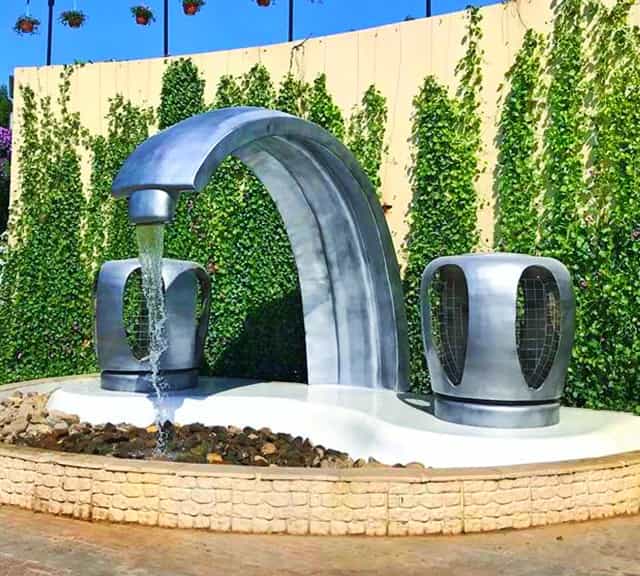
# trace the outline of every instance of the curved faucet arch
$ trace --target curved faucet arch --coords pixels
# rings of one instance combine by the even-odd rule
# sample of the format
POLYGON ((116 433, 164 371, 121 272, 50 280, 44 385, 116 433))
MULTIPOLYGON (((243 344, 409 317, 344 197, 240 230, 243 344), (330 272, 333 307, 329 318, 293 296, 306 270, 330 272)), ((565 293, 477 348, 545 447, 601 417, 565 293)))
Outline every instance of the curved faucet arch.
POLYGON ((113 194, 117 197, 128 196, 130 220, 135 223, 164 222, 171 219, 178 195, 184 191, 202 191, 220 162, 232 154, 246 164, 266 186, 281 215, 289 237, 299 274, 304 316, 309 384, 334 384, 406 390, 408 378, 408 351, 405 316, 399 270, 391 238, 381 208, 369 181, 351 153, 331 134, 314 124, 280 112, 256 108, 229 108, 210 112, 190 118, 152 137, 139 146, 126 161, 113 183, 113 194))

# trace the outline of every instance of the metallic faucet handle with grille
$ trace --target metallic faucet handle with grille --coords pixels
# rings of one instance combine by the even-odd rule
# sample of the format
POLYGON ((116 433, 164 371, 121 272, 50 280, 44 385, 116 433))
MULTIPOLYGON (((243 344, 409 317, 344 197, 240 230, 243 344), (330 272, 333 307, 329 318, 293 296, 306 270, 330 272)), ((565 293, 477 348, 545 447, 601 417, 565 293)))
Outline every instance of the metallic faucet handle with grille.
MULTIPOLYGON (((149 340, 148 313, 142 290, 141 267, 138 259, 106 262, 100 269, 96 284, 96 348, 101 374, 101 385, 103 389, 136 392, 152 392, 153 388, 149 360, 149 340)), ((208 328, 211 280, 204 268, 194 263, 168 259, 163 259, 162 266, 163 289, 165 301, 166 321, 164 327, 168 347, 159 359, 160 376, 164 390, 180 390, 196 386, 208 328)))
POLYGON ((440 419, 467 425, 502 428, 546 427, 559 422, 559 409, 572 349, 574 333, 575 305, 570 274, 564 265, 555 259, 505 253, 444 257, 433 260, 424 271, 421 287, 422 325, 424 346, 434 394, 434 414, 440 419))

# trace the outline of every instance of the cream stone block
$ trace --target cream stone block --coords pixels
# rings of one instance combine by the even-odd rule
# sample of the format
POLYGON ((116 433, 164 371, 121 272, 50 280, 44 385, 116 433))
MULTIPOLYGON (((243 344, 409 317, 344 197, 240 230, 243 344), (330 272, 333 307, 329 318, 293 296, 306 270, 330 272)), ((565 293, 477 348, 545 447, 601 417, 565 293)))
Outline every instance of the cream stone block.
POLYGON ((396 522, 403 523, 407 523, 411 518, 411 509, 407 508, 389 508, 388 513, 389 520, 396 522))
POLYGON ((327 522, 332 520, 332 515, 333 509, 320 506, 318 507, 313 507, 313 505, 310 509, 310 519, 317 521, 322 521, 327 522))
POLYGON ((143 492, 144 496, 148 498, 153 497, 157 497, 159 496, 160 488, 158 484, 143 484, 143 492))
POLYGON ((211 524, 210 517, 205 515, 199 515, 193 518, 194 528, 199 529, 209 529, 211 524))
POLYGON ((138 512, 139 523, 143 525, 154 526, 158 524, 158 517, 159 515, 157 511, 147 510, 149 511, 142 511, 138 512))
POLYGON ((233 517, 237 517, 246 519, 247 518, 253 518, 256 516, 255 511, 255 506, 244 504, 233 504, 233 517))
POLYGON ((338 536, 342 536, 348 534, 348 526, 347 522, 335 520, 330 521, 330 531, 331 535, 338 536))
POLYGON ((232 491, 228 489, 215 489, 215 501, 219 503, 224 503, 232 501, 232 491))
POLYGON ((361 494, 351 494, 346 496, 344 500, 344 504, 349 508, 355 509, 368 507, 369 503, 369 495, 365 493, 361 494))
POLYGON ((382 506, 387 506, 387 498, 388 498, 387 494, 375 493, 369 495, 369 505, 373 507, 382 506))
POLYGON ((442 522, 442 533, 452 535, 457 534, 461 534, 463 531, 463 520, 460 518, 456 519, 447 519, 442 522))
POLYGON ((144 495, 144 491, 143 486, 141 483, 136 484, 128 482, 122 486, 120 490, 121 494, 127 497, 134 498, 140 497, 144 495))
POLYGON ((111 472, 100 469, 94 471, 93 479, 100 482, 112 482, 113 480, 113 473, 111 472))
POLYGON ((180 511, 182 515, 197 516, 200 512, 200 506, 196 502, 192 501, 183 501, 180 505, 180 511))
POLYGON ((66 500, 66 496, 65 491, 61 488, 55 488, 51 490, 51 499, 56 501, 59 502, 65 502, 66 500))
POLYGON ((109 516, 108 509, 104 508, 97 507, 93 507, 91 516, 92 520, 97 521, 107 521, 109 516))
POLYGON ((184 514, 180 514, 178 517, 178 528, 189 529, 194 528, 194 518, 192 515, 184 514))
POLYGON ((293 505, 298 506, 303 505, 307 505, 309 501, 309 494, 306 492, 292 492, 291 495, 291 501, 293 505))
POLYGON ((254 513, 256 518, 262 519, 270 521, 273 520, 274 516, 273 508, 267 504, 260 504, 255 507, 254 513))
POLYGON ((425 534, 426 526, 425 522, 413 521, 413 520, 408 523, 408 534, 412 536, 421 535, 425 534))
POLYGON ((160 512, 173 515, 177 515, 180 510, 180 502, 168 499, 161 499, 159 503, 159 508, 160 512))
POLYGON ((215 479, 208 477, 197 477, 196 480, 196 486, 200 489, 207 490, 211 490, 215 488, 215 479))
POLYGON ((215 512, 216 516, 223 517, 227 516, 230 517, 233 511, 233 504, 229 502, 216 502, 215 507, 215 512))
POLYGON ((366 534, 367 526, 365 522, 361 521, 353 521, 348 523, 347 531, 349 535, 362 535, 366 534))
POLYGON ((138 511, 132 510, 126 510, 124 516, 124 521, 128 523, 138 523, 139 521, 139 515, 138 511))
POLYGON ((404 482, 400 483, 390 483, 389 486, 388 493, 391 495, 404 495, 410 493, 411 489, 412 483, 408 482, 404 482))
POLYGON ((331 525, 330 521, 326 521, 316 520, 312 519, 309 524, 309 530, 310 534, 322 536, 330 534, 331 525))
POLYGON ((247 533, 251 533, 252 529, 252 519, 248 518, 239 518, 235 517, 231 519, 231 530, 234 532, 247 533))
POLYGON ((264 502, 274 507, 284 507, 290 505, 290 495, 287 493, 274 493, 266 493, 264 497, 264 502))
POLYGON ((211 525, 210 530, 218 532, 230 532, 232 528, 231 518, 227 517, 216 517, 211 519, 211 525))
POLYGON ((404 536, 408 534, 408 523, 406 522, 390 521, 388 527, 388 536, 404 536))
POLYGON ((123 522, 125 518, 125 514, 124 510, 117 508, 109 508, 108 519, 110 522, 119 523, 123 522))
POLYGON ((196 487, 196 478, 189 476, 178 476, 176 486, 183 489, 191 489, 196 487))
POLYGON ((245 504, 254 505, 260 504, 262 501, 262 493, 254 491, 250 491, 246 492, 243 492, 243 500, 242 500, 245 504))
POLYGON ((308 534, 309 530, 309 521, 306 519, 292 518, 287 521, 287 533, 294 535, 304 535, 308 534))
POLYGON ((211 490, 195 489, 191 491, 191 497, 193 501, 199 504, 206 504, 214 502, 215 491, 211 490))
POLYGON ((332 520, 334 520, 348 523, 352 521, 354 515, 352 509, 345 507, 338 507, 332 509, 332 520))

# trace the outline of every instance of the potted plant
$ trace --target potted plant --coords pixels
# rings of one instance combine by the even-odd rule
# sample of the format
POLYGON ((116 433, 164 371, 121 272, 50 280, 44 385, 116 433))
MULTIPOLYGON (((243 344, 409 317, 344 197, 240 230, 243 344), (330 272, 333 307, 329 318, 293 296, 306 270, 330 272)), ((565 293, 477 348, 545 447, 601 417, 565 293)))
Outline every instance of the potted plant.
POLYGON ((86 15, 82 11, 76 10, 69 10, 61 13, 60 18, 60 22, 65 25, 69 26, 71 28, 79 28, 83 25, 86 20, 86 15))
POLYGON ((183 10, 186 15, 194 15, 206 4, 205 0, 183 0, 183 10))
POLYGON ((271 4, 271 0, 256 0, 258 6, 263 7, 269 7, 271 4))
POLYGON ((40 21, 36 18, 26 15, 22 15, 24 16, 19 17, 15 24, 14 29, 18 34, 32 34, 36 32, 39 25, 40 25, 40 21))
POLYGON ((135 19, 137 24, 142 26, 146 26, 150 24, 150 22, 155 21, 154 13, 146 6, 142 5, 139 5, 131 7, 131 11, 135 19))

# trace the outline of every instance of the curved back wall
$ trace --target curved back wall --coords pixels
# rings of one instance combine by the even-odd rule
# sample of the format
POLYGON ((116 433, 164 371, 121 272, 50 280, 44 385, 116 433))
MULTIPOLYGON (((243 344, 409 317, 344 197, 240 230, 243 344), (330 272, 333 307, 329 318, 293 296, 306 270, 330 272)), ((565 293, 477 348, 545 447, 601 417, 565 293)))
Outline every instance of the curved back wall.
MULTIPOLYGON (((322 73, 326 73, 329 92, 347 117, 365 91, 373 83, 387 99, 389 114, 386 136, 388 147, 381 170, 383 201, 392 207, 386 214, 391 229, 396 250, 402 262, 401 249, 407 230, 405 219, 411 195, 408 171, 411 164, 409 140, 413 110, 412 101, 425 77, 431 73, 455 92, 457 85, 455 67, 465 51, 462 42, 467 21, 463 11, 444 16, 417 20, 299 42, 191 55, 206 80, 206 98, 211 101, 220 77, 227 74, 241 75, 258 63, 264 64, 277 84, 289 70, 308 83, 322 73)), ((493 233, 493 204, 492 177, 497 155, 495 143, 499 110, 500 87, 529 26, 540 32, 550 32, 553 16, 550 1, 513 2, 482 8, 483 83, 481 96, 482 138, 482 159, 486 168, 476 184, 480 198, 479 217, 481 247, 491 246, 493 233)), ((162 76, 165 69, 165 58, 135 61, 88 64, 76 71, 71 78, 71 109, 79 112, 82 123, 94 134, 106 134, 109 99, 120 93, 135 104, 157 107, 160 100, 162 76)), ((61 67, 16 68, 15 118, 20 118, 22 102, 19 86, 30 85, 38 97, 50 95, 55 103, 61 67)), ((18 161, 12 165, 12 198, 19 189, 18 161)), ((18 151, 21 137, 19 129, 15 134, 14 150, 18 151)), ((635 8, 630 20, 640 24, 639 11, 635 8)), ((88 180, 90 171, 86 163, 83 176, 88 180)))

